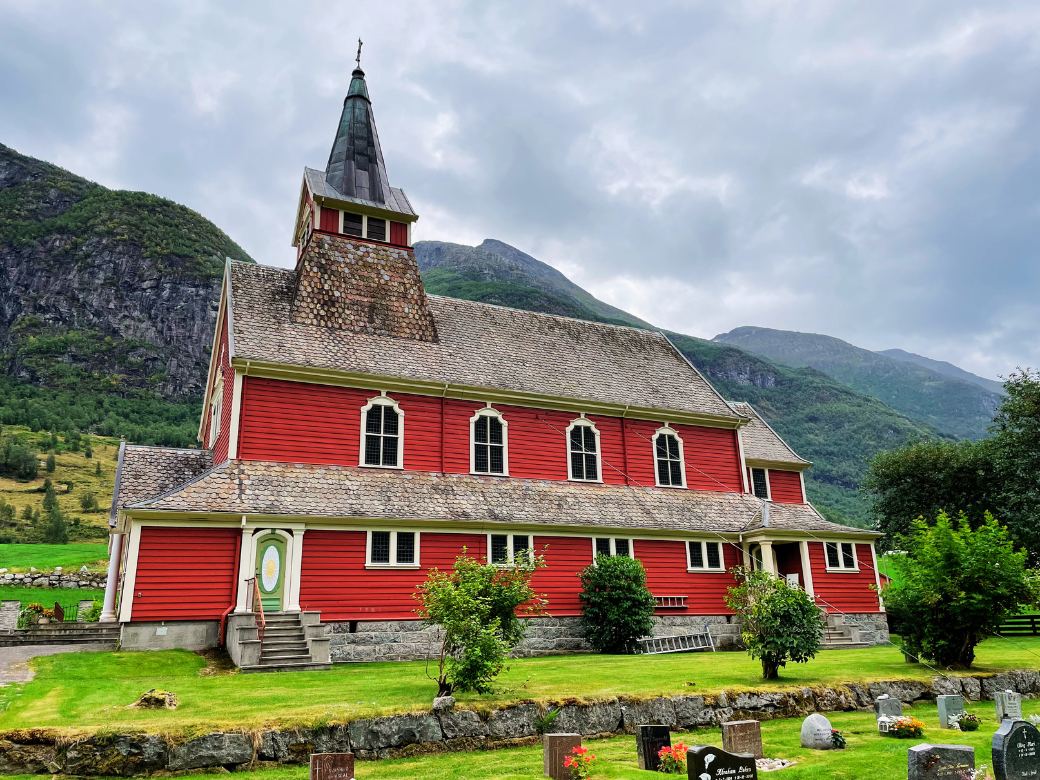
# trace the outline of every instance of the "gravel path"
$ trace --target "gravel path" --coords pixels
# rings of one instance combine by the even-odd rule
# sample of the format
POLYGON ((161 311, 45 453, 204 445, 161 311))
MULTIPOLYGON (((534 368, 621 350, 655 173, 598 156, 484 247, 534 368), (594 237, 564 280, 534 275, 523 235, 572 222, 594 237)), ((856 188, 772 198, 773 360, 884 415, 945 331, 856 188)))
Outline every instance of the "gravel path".
POLYGON ((25 682, 31 680, 35 674, 27 662, 32 658, 60 653, 89 651, 110 650, 112 645, 100 644, 72 644, 68 645, 29 645, 10 647, 0 647, 0 687, 15 682, 25 682))

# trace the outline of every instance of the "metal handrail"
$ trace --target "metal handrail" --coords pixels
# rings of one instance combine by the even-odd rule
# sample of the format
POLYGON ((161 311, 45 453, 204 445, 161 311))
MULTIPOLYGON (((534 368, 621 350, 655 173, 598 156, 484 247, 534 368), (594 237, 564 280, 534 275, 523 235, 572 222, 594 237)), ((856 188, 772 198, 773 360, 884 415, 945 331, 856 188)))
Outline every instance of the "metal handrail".
POLYGON ((245 581, 252 583, 253 599, 252 610, 256 618, 258 630, 258 639, 262 642, 264 637, 266 621, 259 585, 257 578, 253 577, 245 581))

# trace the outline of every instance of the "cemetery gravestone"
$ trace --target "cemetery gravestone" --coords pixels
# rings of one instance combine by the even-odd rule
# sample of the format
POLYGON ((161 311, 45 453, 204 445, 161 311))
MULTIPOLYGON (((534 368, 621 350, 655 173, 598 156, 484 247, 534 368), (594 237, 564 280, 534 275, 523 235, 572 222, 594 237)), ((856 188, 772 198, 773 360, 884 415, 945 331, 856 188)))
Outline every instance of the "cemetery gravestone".
POLYGON ((801 729, 801 743, 802 747, 818 750, 829 750, 834 747, 831 724, 826 717, 818 713, 813 713, 804 719, 801 729))
POLYGON ((953 728, 950 723, 951 716, 958 715, 965 711, 963 695, 937 695, 936 700, 940 724, 940 728, 953 728))
POLYGON ((1021 694, 1010 690, 996 692, 995 696, 997 719, 998 723, 1006 719, 1017 720, 1022 720, 1022 698, 1021 694))
POLYGON ((722 726, 723 746, 724 750, 734 754, 749 754, 756 758, 764 758, 760 722, 753 720, 723 722, 722 726))
POLYGON ((309 768, 309 780, 354 780, 354 761, 355 757, 353 753, 319 753, 310 755, 309 768))
POLYGON ((689 749, 687 755, 688 780, 758 780, 757 767, 754 756, 748 755, 737 755, 716 747, 696 746, 689 749))
POLYGON ((581 745, 581 735, 572 733, 543 734, 543 771, 545 776, 558 780, 569 780, 571 771, 564 766, 564 760, 571 752, 573 748, 581 745))
POLYGON ((908 749, 908 780, 938 780, 943 779, 964 780, 973 776, 975 766, 974 747, 958 745, 932 745, 925 743, 908 749))
POLYGON ((1004 720, 992 739, 992 763, 995 780, 1028 780, 1040 777, 1040 731, 1028 721, 1004 720))
POLYGON ((637 752, 639 769, 647 771, 657 771, 660 763, 659 752, 662 747, 671 747, 670 732, 669 726, 653 724, 655 725, 640 725, 637 730, 637 752))
POLYGON ((875 713, 876 717, 886 716, 896 718, 903 716, 903 707, 900 699, 884 694, 876 699, 874 705, 875 713))

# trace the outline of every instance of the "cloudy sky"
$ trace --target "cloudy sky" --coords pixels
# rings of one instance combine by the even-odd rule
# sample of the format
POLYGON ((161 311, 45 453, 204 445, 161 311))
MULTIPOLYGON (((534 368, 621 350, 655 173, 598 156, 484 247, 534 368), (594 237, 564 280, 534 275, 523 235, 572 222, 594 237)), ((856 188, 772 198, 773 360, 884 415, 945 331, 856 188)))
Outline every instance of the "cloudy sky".
POLYGON ((695 2, 355 2, 0 2, 0 141, 112 187, 150 191, 187 204, 216 222, 260 262, 285 266, 302 166, 324 167, 359 38, 391 181, 406 190, 422 216, 416 237, 470 243, 495 236, 552 264, 598 296, 663 326, 705 337, 745 324, 827 333, 873 349, 901 346, 995 377, 1019 365, 1040 366, 1040 3, 903 0, 899 2, 787 2, 783 0, 695 2))

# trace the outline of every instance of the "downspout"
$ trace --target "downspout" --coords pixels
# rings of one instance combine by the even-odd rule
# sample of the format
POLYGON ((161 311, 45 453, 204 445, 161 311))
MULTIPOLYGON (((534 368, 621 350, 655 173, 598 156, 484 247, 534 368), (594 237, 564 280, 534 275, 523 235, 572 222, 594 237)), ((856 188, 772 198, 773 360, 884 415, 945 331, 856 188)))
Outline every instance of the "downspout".
MULTIPOLYGON (((218 632, 218 642, 220 647, 226 647, 226 637, 227 619, 231 612, 235 610, 237 603, 238 590, 240 586, 238 575, 236 571, 233 589, 231 596, 231 604, 223 613, 221 617, 218 632)), ((234 561, 239 561, 241 553, 241 544, 242 538, 241 534, 236 534, 235 539, 235 550, 234 561)), ((243 514, 242 521, 243 527, 246 522, 246 516, 243 514)))
POLYGON ((630 485, 628 455, 628 445, 626 423, 626 418, 630 405, 627 404, 622 414, 621 419, 622 447, 625 486, 630 485))

